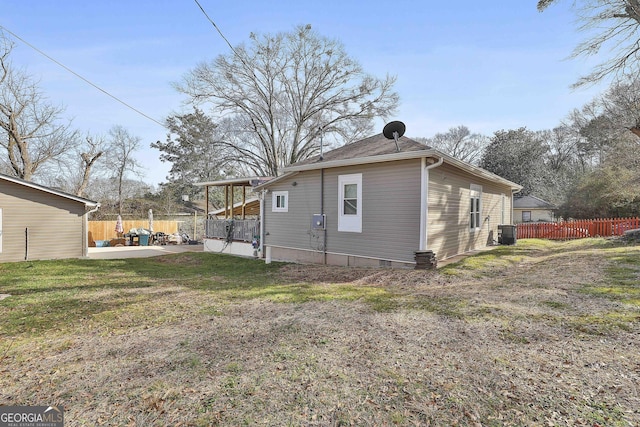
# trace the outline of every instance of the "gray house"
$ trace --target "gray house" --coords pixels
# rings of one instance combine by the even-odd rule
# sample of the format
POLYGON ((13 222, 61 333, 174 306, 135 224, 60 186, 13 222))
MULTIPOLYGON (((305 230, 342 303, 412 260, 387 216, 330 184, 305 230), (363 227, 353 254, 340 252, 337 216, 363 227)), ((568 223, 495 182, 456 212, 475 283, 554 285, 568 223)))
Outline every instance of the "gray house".
POLYGON ((381 134, 327 152, 322 158, 316 157, 287 167, 284 174, 253 188, 262 198, 261 244, 267 259, 338 265, 412 267, 416 265, 416 254, 432 251, 437 259, 444 259, 493 244, 497 240, 498 224, 512 224, 513 193, 519 191, 522 187, 487 171, 461 161, 406 137, 399 138, 398 145, 381 134))
POLYGON ((537 197, 530 195, 517 197, 514 200, 514 223, 541 222, 552 222, 556 221, 555 211, 557 210, 557 206, 537 197))
POLYGON ((91 209, 95 210, 99 207, 99 203, 14 177, 0 174, 0 262, 43 259, 74 258, 88 256, 87 216, 91 209))

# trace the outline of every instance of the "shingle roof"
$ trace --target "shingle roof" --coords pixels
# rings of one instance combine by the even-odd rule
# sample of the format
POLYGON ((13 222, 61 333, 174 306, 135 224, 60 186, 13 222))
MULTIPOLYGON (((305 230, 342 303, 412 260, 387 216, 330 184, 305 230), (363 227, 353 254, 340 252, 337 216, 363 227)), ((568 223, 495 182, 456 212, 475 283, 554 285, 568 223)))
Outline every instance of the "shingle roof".
MULTIPOLYGON (((397 153, 395 140, 388 139, 381 133, 376 135, 354 142, 324 153, 323 157, 323 161, 344 160, 372 156, 397 153)), ((424 144, 403 136, 398 139, 398 144, 399 152, 405 152, 427 150, 432 148, 424 144)), ((296 163, 290 166, 297 166, 316 163, 320 161, 320 156, 316 156, 296 163)))
POLYGON ((519 197, 514 198, 514 208, 519 209, 547 209, 552 210, 558 207, 546 201, 531 195, 519 197))
POLYGON ((383 134, 378 134, 343 146, 325 153, 322 159, 318 156, 289 165, 284 170, 285 174, 257 186, 253 190, 259 190, 270 186, 293 174, 309 170, 323 169, 404 160, 425 158, 433 158, 438 159, 477 176, 509 186, 515 190, 521 190, 521 186, 480 168, 461 161, 421 143, 406 137, 400 137, 398 141, 398 151, 394 140, 387 139, 383 134))

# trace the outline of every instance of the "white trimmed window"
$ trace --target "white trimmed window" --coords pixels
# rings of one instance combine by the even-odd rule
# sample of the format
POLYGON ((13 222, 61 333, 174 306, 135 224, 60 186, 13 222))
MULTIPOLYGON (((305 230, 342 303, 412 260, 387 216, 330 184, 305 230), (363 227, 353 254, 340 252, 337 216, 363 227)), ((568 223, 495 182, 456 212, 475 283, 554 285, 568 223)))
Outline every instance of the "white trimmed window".
POLYGON ((274 191, 272 195, 272 212, 288 212, 288 191, 274 191))
POLYGON ((362 232, 362 174, 351 174, 347 175, 340 175, 338 178, 338 202, 339 206, 338 225, 338 231, 347 232, 362 232))
POLYGON ((482 186, 471 184, 470 189, 470 230, 476 230, 480 229, 481 225, 481 210, 482 206, 481 204, 482 186))

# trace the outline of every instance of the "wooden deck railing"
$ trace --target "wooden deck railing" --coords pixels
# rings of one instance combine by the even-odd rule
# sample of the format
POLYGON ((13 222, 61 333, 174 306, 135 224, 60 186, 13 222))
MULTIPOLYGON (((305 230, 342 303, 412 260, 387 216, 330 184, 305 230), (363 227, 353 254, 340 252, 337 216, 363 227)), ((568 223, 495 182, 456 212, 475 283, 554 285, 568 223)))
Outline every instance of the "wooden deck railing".
POLYGON ((606 219, 576 220, 553 223, 522 223, 517 225, 517 239, 532 238, 538 238, 554 240, 564 240, 591 237, 606 237, 623 235, 625 231, 640 228, 640 218, 616 218, 606 219))
POLYGON ((259 221, 256 219, 244 220, 232 219, 207 219, 206 224, 206 231, 205 236, 208 238, 215 238, 224 239, 230 241, 237 241, 250 242, 259 237, 259 221))

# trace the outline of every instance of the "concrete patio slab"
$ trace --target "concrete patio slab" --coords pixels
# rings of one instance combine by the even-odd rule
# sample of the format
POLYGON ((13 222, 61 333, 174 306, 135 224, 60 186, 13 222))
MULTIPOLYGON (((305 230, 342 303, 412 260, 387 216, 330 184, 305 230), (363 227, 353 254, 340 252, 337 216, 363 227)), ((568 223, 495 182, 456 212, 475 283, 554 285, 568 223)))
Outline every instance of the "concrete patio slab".
POLYGON ((150 246, 127 246, 105 247, 88 247, 88 258, 93 259, 110 259, 141 258, 165 255, 174 253, 191 252, 203 252, 203 244, 197 244, 195 245, 172 245, 150 246))

